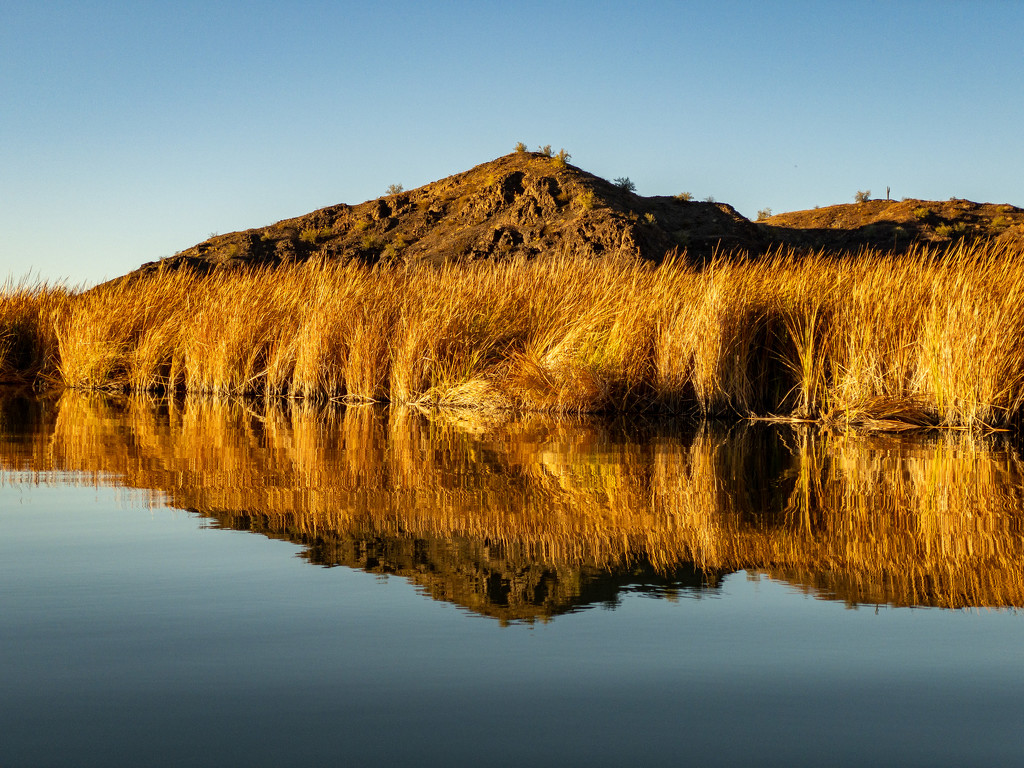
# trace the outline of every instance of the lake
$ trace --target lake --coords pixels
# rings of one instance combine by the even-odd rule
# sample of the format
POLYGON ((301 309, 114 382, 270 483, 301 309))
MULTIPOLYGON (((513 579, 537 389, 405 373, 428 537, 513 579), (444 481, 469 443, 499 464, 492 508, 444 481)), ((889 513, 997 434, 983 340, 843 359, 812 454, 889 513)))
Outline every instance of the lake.
POLYGON ((43 399, 7 392, 0 399, 0 765, 309 765, 365 763, 523 765, 1020 765, 1024 759, 1024 482, 1024 459, 1013 437, 952 432, 868 437, 786 426, 694 424, 663 418, 557 418, 362 406, 282 406, 241 400, 112 398, 70 392, 43 399))

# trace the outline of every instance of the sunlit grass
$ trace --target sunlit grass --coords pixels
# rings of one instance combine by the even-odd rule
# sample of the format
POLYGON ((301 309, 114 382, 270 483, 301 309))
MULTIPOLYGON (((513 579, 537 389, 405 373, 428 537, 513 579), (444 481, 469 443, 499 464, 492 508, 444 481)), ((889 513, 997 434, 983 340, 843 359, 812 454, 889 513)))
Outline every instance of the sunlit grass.
POLYGON ((45 380, 55 378, 57 362, 57 347, 55 335, 55 321, 69 301, 70 292, 62 286, 51 286, 29 278, 16 282, 9 280, 0 286, 0 382, 27 383, 40 379, 45 380))
POLYGON ((1017 248, 962 244, 942 253, 923 249, 903 256, 869 252, 853 257, 778 253, 755 260, 722 258, 701 269, 676 259, 659 266, 614 258, 595 260, 563 255, 527 261, 417 267, 309 262, 302 265, 200 276, 188 270, 166 271, 73 294, 43 286, 7 286, 0 298, 0 371, 24 378, 55 370, 69 387, 120 391, 181 392, 566 412, 652 409, 708 415, 773 415, 881 427, 905 424, 978 427, 1007 426, 1019 416, 1024 395, 1024 254, 1017 248))

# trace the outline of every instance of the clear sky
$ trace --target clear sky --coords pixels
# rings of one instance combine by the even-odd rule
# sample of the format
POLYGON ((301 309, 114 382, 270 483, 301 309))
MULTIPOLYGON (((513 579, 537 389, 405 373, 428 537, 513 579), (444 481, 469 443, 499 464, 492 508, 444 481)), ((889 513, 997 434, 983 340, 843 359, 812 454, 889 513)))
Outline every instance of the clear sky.
POLYGON ((414 188, 510 152, 518 141, 568 150, 575 165, 606 178, 629 176, 643 195, 683 193, 730 203, 749 218, 766 206, 778 212, 851 201, 858 190, 903 197, 1024 203, 1024 2, 971 0, 952 2, 448 2, 197 2, 0 0, 0 278, 24 276, 89 285, 191 246, 212 234, 261 226, 328 205, 376 198, 393 182, 414 188))

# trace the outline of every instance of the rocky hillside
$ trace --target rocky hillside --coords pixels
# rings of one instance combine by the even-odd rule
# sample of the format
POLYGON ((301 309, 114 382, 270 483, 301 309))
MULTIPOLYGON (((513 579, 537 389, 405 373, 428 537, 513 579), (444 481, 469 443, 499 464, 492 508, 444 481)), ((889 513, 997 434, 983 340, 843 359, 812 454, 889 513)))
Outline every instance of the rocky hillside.
MULTIPOLYGON (((689 201, 671 197, 642 197, 558 159, 538 153, 517 152, 422 187, 355 205, 339 204, 265 227, 216 236, 162 261, 166 266, 192 265, 201 268, 300 261, 315 256, 369 261, 437 262, 526 257, 562 251, 596 256, 618 254, 659 260, 673 250, 686 250, 693 254, 709 254, 716 246, 757 250, 762 244, 758 228, 727 204, 689 201)), ((143 271, 154 269, 159 262, 144 265, 143 271)))
POLYGON ((146 263, 138 272, 189 265, 202 270, 295 262, 315 257, 420 263, 530 257, 545 253, 572 253, 587 256, 619 255, 658 260, 677 250, 699 260, 716 251, 740 250, 755 254, 782 245, 813 249, 856 250, 865 246, 901 251, 920 241, 945 243, 961 238, 987 237, 1024 240, 1024 210, 1007 205, 978 204, 965 201, 872 201, 777 215, 754 224, 725 203, 695 202, 682 197, 643 197, 552 156, 533 152, 516 152, 422 187, 354 205, 339 204, 261 228, 218 235, 159 262, 146 263))
POLYGON ((764 240, 771 243, 818 249, 849 251, 868 246, 887 250, 904 251, 913 244, 921 242, 943 244, 962 239, 990 238, 999 241, 1024 242, 1024 210, 1011 205, 981 204, 959 199, 938 202, 913 199, 897 201, 875 200, 780 214, 757 222, 764 240))

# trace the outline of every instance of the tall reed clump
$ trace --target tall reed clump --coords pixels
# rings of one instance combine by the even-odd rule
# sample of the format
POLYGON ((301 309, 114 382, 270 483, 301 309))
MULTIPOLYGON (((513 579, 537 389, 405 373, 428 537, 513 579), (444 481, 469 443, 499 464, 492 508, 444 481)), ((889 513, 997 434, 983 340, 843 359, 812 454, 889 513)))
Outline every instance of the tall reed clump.
POLYGON ((405 272, 404 295, 397 299, 398 305, 392 315, 390 392, 392 400, 414 403, 490 407, 509 407, 513 403, 501 386, 505 372, 503 368, 511 351, 522 344, 530 319, 522 304, 522 292, 511 285, 508 265, 470 265, 412 269, 405 272))
POLYGON ((106 283, 79 295, 67 303, 56 319, 55 331, 59 353, 59 370, 64 384, 76 388, 145 391, 172 387, 181 369, 183 342, 180 330, 184 321, 204 304, 199 295, 210 285, 190 269, 170 272, 160 271, 155 275, 106 283))
POLYGON ((831 311, 832 360, 828 407, 832 414, 848 419, 883 418, 900 412, 905 420, 916 408, 920 417, 923 405, 920 375, 920 337, 923 314, 935 296, 931 281, 938 263, 934 254, 921 252, 902 256, 865 254, 859 259, 831 265, 835 301, 831 311))
POLYGON ((975 424, 999 425, 1007 422, 1020 412, 1024 393, 1024 253, 1006 248, 971 249, 960 245, 942 262, 932 267, 932 299, 922 316, 918 368, 922 395, 943 423, 971 426, 975 424))
POLYGON ((34 380, 56 378, 58 357, 55 330, 55 319, 72 296, 65 287, 54 287, 24 279, 18 282, 9 280, 0 287, 0 382, 30 383, 34 380))
POLYGON ((298 397, 354 400, 359 401, 382 401, 388 399, 389 348, 398 302, 405 289, 404 275, 394 270, 378 269, 368 270, 350 263, 342 265, 321 264, 309 267, 305 298, 293 303, 298 328, 294 338, 294 363, 289 384, 282 389, 298 397))
POLYGON ((676 410, 695 406, 704 416, 728 412, 746 414, 771 407, 778 398, 770 371, 776 360, 776 342, 769 334, 769 303, 773 294, 768 289, 772 277, 771 265, 724 259, 699 272, 673 261, 658 271, 658 280, 653 292, 657 307, 652 372, 656 402, 676 410))
POLYGON ((987 244, 966 247, 961 244, 945 252, 922 249, 900 256, 867 253, 858 258, 833 262, 816 278, 831 285, 832 299, 825 306, 829 350, 819 355, 825 368, 826 400, 817 415, 863 423, 881 422, 949 426, 1005 426, 1019 415, 1024 394, 1024 251, 987 244))
POLYGON ((901 256, 868 251, 851 257, 780 252, 759 259, 721 258, 701 269, 673 259, 659 266, 616 257, 590 260, 565 253, 528 261, 486 262, 435 267, 311 261, 301 265, 201 276, 187 270, 163 272, 106 285, 62 300, 53 325, 62 379, 72 387, 404 402, 428 405, 566 412, 649 408, 704 414, 764 414, 881 427, 899 425, 1002 426, 1019 417, 1024 396, 1024 253, 1018 248, 962 244, 947 252, 922 249, 901 256))
POLYGON ((278 274, 265 269, 257 269, 230 277, 219 275, 201 287, 194 310, 181 319, 179 327, 181 360, 181 372, 174 378, 188 391, 227 395, 242 395, 258 392, 274 395, 286 393, 293 374, 296 355, 295 341, 302 322, 298 306, 313 289, 305 271, 289 271, 278 274))
POLYGON ((516 267, 509 265, 503 281, 513 288, 521 312, 519 341, 510 351, 504 373, 504 387, 514 402, 530 410, 582 411, 636 406, 650 400, 652 392, 654 317, 658 310, 656 273, 651 266, 637 261, 612 259, 599 261, 563 257, 516 267))

